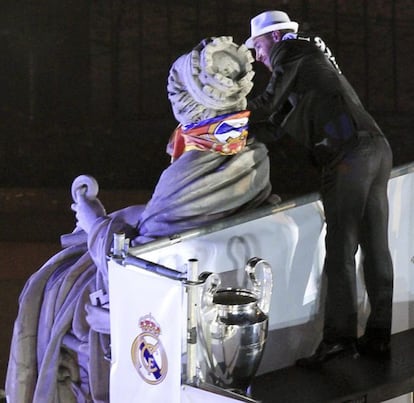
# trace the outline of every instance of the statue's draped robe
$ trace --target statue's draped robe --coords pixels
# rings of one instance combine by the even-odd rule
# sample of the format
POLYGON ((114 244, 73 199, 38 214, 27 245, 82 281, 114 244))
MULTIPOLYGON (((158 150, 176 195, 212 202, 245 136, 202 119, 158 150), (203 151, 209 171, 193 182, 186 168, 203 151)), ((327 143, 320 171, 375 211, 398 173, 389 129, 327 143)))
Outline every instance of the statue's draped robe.
POLYGON ((233 156, 224 156, 212 152, 192 151, 186 152, 163 172, 151 198, 147 205, 129 207, 97 220, 88 235, 87 241, 68 246, 52 257, 36 272, 31 276, 20 295, 18 316, 15 323, 6 382, 6 393, 10 403, 40 403, 109 402, 110 343, 109 318, 109 303, 97 307, 91 303, 90 294, 97 291, 106 296, 108 288, 107 258, 115 232, 125 232, 135 246, 161 237, 179 233, 185 230, 201 226, 248 208, 253 208, 265 202, 271 191, 269 180, 269 163, 266 149, 261 143, 252 142, 239 153, 233 156))

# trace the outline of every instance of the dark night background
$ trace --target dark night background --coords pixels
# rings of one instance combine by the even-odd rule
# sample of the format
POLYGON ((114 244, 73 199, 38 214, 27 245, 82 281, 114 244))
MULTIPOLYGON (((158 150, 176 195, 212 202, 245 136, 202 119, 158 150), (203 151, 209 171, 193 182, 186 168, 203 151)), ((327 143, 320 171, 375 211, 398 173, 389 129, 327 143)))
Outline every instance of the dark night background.
MULTIPOLYGON (((54 0, 42 1, 2 0, 0 18, 0 139, 0 187, 70 188, 73 178, 82 173, 93 174, 104 189, 153 189, 161 172, 169 163, 164 146, 176 124, 167 98, 166 82, 170 64, 206 36, 231 35, 238 44, 248 37, 250 17, 268 8, 282 8, 303 27, 318 32, 332 49, 343 71, 387 135, 394 150, 396 166, 411 161, 414 150, 414 142, 412 138, 414 95, 412 75, 414 48, 413 24, 414 16, 414 0, 285 0, 281 1, 227 0, 129 0, 54 0)), ((271 150, 273 163, 272 180, 275 192, 284 195, 302 194, 315 188, 314 176, 301 150, 286 139, 280 146, 271 150)), ((261 66, 257 66, 256 91, 262 88, 268 76, 261 66)))
MULTIPOLYGON (((205 37, 229 35, 242 44, 249 34, 250 18, 263 10, 278 8, 286 11, 304 27, 320 34, 334 53, 343 71, 388 137, 394 152, 394 165, 399 166, 414 161, 414 93, 413 69, 414 45, 414 0, 79 0, 0 0, 0 307, 0 390, 4 384, 12 327, 17 311, 18 296, 28 277, 59 249, 59 235, 73 230, 74 218, 70 208, 70 187, 73 179, 80 174, 91 174, 98 180, 101 188, 100 197, 109 211, 148 199, 162 171, 170 163, 164 147, 176 124, 167 98, 166 85, 169 68, 173 61, 205 37)), ((284 198, 317 190, 316 176, 302 149, 286 139, 271 149, 273 190, 284 198)), ((257 64, 256 93, 267 83, 268 73, 257 64)))

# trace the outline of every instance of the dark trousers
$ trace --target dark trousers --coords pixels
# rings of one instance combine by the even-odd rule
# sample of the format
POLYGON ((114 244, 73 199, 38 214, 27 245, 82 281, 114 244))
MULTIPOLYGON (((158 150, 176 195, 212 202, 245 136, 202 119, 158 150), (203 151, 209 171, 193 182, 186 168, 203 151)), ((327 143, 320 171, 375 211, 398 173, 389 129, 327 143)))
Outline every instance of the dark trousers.
POLYGON ((387 186, 392 166, 392 154, 389 144, 383 136, 364 133, 360 137, 356 146, 349 151, 337 165, 323 171, 322 176, 321 194, 324 207, 327 230, 325 241, 326 248, 325 271, 327 278, 327 292, 325 302, 324 339, 329 342, 357 338, 357 300, 355 255, 360 244, 363 260, 364 280, 371 309, 366 328, 364 333, 389 339, 391 332, 393 285, 393 267, 388 245, 388 209, 387 186))

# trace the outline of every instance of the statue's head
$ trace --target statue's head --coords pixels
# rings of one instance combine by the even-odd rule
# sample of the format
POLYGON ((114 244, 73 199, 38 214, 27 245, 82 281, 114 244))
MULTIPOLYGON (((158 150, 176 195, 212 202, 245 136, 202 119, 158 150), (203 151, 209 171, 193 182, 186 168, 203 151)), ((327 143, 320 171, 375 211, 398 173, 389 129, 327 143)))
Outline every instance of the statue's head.
POLYGON ((222 36, 203 40, 189 53, 182 56, 175 61, 170 70, 167 89, 175 118, 183 125, 197 122, 220 115, 245 109, 247 104, 246 97, 254 85, 252 81, 254 74, 252 64, 254 60, 252 54, 245 45, 238 45, 234 43, 232 37, 222 36))

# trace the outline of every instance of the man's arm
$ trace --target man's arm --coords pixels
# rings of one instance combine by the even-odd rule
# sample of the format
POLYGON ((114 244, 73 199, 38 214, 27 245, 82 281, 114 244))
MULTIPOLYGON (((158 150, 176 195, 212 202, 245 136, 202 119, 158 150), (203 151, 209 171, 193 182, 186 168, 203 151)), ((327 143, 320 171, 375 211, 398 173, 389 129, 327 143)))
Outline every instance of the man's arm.
POLYGON ((249 123, 249 136, 256 139, 261 142, 265 144, 273 143, 279 139, 283 134, 283 132, 279 125, 275 125, 269 120, 260 121, 249 123))
POLYGON ((249 132, 250 136, 255 138, 263 143, 268 144, 276 141, 283 136, 285 132, 282 128, 282 123, 285 118, 291 110, 292 106, 290 102, 286 101, 282 106, 279 111, 271 113, 268 119, 264 120, 255 120, 255 115, 254 110, 251 116, 249 123, 249 132))
POLYGON ((252 99, 249 99, 247 105, 247 109, 251 111, 260 110, 268 114, 272 113, 272 101, 274 97, 274 81, 275 79, 273 74, 264 92, 252 99))

